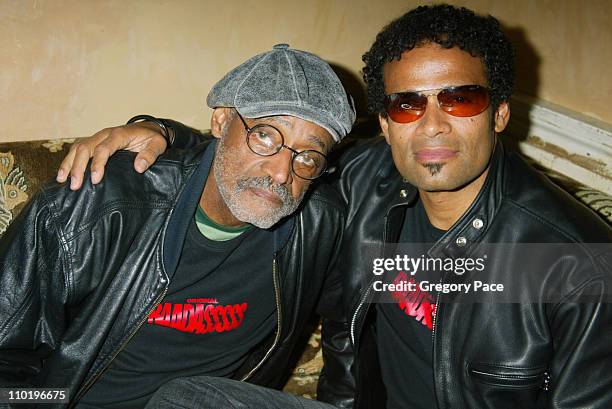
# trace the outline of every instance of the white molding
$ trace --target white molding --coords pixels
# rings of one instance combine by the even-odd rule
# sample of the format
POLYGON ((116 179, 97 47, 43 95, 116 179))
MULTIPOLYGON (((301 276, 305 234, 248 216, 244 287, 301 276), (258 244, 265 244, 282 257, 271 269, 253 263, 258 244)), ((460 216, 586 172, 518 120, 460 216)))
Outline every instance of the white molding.
POLYGON ((523 154, 545 167, 556 171, 587 186, 612 195, 612 125, 586 116, 556 105, 519 94, 511 100, 511 118, 507 133, 519 140, 518 146, 523 154))

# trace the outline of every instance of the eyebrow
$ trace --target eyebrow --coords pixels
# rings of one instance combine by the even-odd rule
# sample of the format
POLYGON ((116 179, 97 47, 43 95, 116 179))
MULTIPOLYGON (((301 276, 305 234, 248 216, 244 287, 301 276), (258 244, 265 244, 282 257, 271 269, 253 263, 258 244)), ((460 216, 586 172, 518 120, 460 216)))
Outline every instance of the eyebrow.
POLYGON ((425 92, 441 90, 440 91, 447 89, 468 86, 474 86, 474 85, 482 87, 489 89, 487 85, 476 83, 458 84, 460 85, 450 83, 437 88, 423 89, 419 90, 419 89, 404 90, 392 93, 386 95, 401 94, 413 93, 420 94, 425 92))
POLYGON ((327 154, 327 147, 319 137, 313 134, 309 134, 311 135, 307 135, 309 141, 310 141, 314 143, 319 146, 324 153, 327 154))
POLYGON ((279 116, 274 116, 270 117, 266 117, 264 118, 274 122, 278 122, 290 128, 292 127, 292 123, 289 121, 279 116))

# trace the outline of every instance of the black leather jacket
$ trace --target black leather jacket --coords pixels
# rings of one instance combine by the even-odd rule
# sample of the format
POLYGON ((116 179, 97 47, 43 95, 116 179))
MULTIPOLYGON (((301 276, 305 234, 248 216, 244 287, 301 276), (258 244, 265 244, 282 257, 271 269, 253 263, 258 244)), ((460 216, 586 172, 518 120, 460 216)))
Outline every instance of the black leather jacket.
MULTIPOLYGON (((462 303, 444 294, 438 299, 432 339, 435 393, 439 409, 506 408, 612 408, 612 310, 610 302, 612 263, 612 231, 603 221, 513 154, 506 154, 498 143, 485 184, 475 201, 457 223, 434 245, 429 254, 434 257, 458 257, 478 247, 479 243, 609 243, 598 247, 599 251, 574 246, 579 254, 567 254, 566 264, 554 266, 543 273, 539 288, 521 281, 525 277, 512 278, 518 288, 523 288, 530 303, 462 303), (563 291, 552 303, 548 293, 552 279, 563 291)), ((406 210, 412 206, 417 194, 416 189, 403 181, 394 166, 389 147, 383 139, 377 138, 353 149, 344 155, 340 165, 341 175, 337 187, 348 206, 347 221, 338 267, 343 275, 345 321, 328 325, 323 337, 325 368, 319 387, 319 397, 345 408, 385 408, 385 392, 380 373, 376 343, 375 309, 369 302, 372 296, 367 284, 372 274, 371 265, 362 261, 365 243, 397 242, 406 210)), ((499 271, 492 269, 482 281, 500 282, 499 271)), ((445 282, 461 282, 461 277, 451 274, 444 278, 445 282)))
MULTIPOLYGON (((65 184, 51 183, 38 192, 5 233, 0 242, 0 386, 36 386, 68 388, 72 406, 102 373, 144 322, 150 312, 163 298, 176 267, 189 221, 193 216, 213 157, 214 143, 206 142, 189 151, 170 151, 142 176, 133 171, 131 154, 123 152, 112 157, 103 182, 95 187, 87 182, 81 190, 72 193, 65 184)), ((281 387, 285 381, 296 343, 308 325, 315 309, 324 314, 337 312, 341 282, 328 274, 339 246, 344 222, 344 207, 337 194, 322 184, 311 189, 300 210, 275 226, 275 246, 267 255, 274 281, 279 325, 269 339, 253 351, 235 377, 271 387, 281 387), (326 291, 325 303, 316 304, 325 285, 326 291)), ((175 123, 179 133, 189 131, 175 123)))

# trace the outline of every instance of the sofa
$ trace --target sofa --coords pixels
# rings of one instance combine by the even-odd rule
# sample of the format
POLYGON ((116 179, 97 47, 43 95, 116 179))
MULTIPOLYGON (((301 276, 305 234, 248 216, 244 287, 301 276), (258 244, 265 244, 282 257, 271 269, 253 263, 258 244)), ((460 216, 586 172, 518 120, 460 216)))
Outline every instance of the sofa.
MULTIPOLYGON (((61 161, 67 152, 74 139, 58 139, 47 141, 37 141, 6 143, 0 143, 0 236, 5 232, 8 226, 16 217, 27 201, 40 186, 53 178, 61 161)), ((323 362, 321 350, 321 334, 319 325, 305 343, 305 349, 284 389, 291 393, 311 398, 316 398, 316 386, 323 362)), ((561 174, 543 169, 553 181, 568 191, 595 211, 605 220, 612 225, 612 197, 606 194, 579 184, 565 177, 561 174)))

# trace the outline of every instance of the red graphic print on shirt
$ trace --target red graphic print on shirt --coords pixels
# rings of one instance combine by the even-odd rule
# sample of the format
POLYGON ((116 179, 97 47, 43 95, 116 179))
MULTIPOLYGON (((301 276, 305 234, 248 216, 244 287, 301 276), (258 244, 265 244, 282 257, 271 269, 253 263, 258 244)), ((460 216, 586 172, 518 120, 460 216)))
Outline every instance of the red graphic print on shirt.
POLYGON ((413 317, 419 322, 426 326, 431 331, 433 327, 433 318, 435 317, 436 309, 435 301, 433 296, 427 292, 420 289, 418 283, 411 276, 410 280, 405 272, 399 272, 394 281, 394 284, 409 283, 413 283, 414 291, 407 290, 405 291, 393 291, 391 294, 392 298, 396 301, 400 309, 402 309, 406 315, 413 317))
POLYGON ((183 332, 199 334, 214 333, 220 333, 237 329, 243 322, 247 308, 247 303, 224 305, 219 305, 216 299, 204 298, 191 298, 186 300, 186 303, 175 303, 167 302, 159 304, 150 314, 147 321, 148 324, 157 325, 172 328, 183 332))

